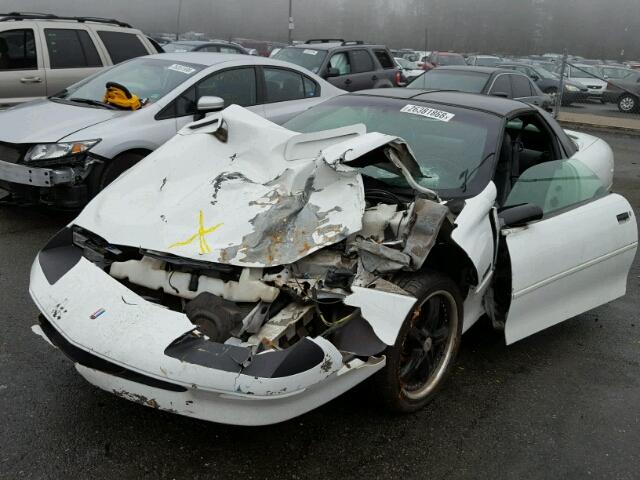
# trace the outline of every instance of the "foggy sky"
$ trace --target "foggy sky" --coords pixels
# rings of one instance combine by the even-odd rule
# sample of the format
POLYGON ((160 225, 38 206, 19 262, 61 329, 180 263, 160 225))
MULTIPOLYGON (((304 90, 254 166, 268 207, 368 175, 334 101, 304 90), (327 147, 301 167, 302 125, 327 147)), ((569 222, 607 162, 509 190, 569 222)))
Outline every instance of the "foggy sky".
MULTIPOLYGON (((426 28, 428 49, 522 54, 560 52, 566 47, 570 53, 601 58, 619 58, 623 48, 627 59, 640 56, 640 0, 293 0, 295 24, 294 39, 304 39, 312 37, 338 37, 384 43, 391 47, 424 49, 426 28)), ((279 41, 287 40, 288 0, 182 0, 180 30, 206 32, 217 38, 241 37, 279 41)), ((80 15, 103 16, 123 20, 147 32, 176 32, 179 0, 0 0, 0 12, 19 10, 48 12, 63 15, 80 15)))

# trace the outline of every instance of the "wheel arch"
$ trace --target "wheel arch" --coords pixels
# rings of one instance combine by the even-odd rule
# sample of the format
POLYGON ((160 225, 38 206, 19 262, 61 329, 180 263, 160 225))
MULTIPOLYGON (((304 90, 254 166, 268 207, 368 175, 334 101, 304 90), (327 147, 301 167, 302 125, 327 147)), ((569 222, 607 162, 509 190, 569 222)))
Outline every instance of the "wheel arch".
POLYGON ((458 287, 462 295, 463 299, 466 299, 472 286, 478 285, 479 277, 477 270, 471 259, 467 254, 464 249, 452 240, 449 235, 441 232, 436 243, 429 253, 425 261, 420 270, 430 270, 439 272, 445 275, 453 281, 458 287))

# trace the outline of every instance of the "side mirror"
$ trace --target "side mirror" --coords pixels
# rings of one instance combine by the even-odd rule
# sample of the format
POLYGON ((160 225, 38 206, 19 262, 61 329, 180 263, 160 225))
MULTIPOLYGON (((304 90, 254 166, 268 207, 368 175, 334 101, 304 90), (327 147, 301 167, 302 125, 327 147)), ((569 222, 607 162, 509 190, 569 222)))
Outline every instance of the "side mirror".
POLYGON ((336 68, 331 67, 327 69, 327 74, 326 72, 325 78, 329 78, 336 77, 340 76, 340 71, 336 68))
POLYGON ((500 220, 501 228, 519 227, 524 226, 530 222, 542 219, 543 217, 543 209, 537 205, 528 203, 509 207, 506 207, 498 212, 498 216, 500 220))
POLYGON ((532 80, 536 82, 540 80, 540 77, 538 75, 534 74, 532 74, 531 77, 532 80))
POLYGON ((203 114, 220 111, 225 108, 225 103, 223 99, 219 97, 213 96, 203 96, 198 99, 197 104, 197 109, 198 113, 203 114))

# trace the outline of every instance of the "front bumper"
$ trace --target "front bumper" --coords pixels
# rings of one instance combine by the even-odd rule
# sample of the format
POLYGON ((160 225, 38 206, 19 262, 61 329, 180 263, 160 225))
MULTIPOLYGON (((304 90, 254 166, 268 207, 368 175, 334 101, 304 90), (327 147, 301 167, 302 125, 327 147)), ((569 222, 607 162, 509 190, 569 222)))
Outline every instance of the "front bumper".
MULTIPOLYGON (((294 364, 282 369, 269 370, 271 351, 255 355, 248 366, 237 355, 239 347, 208 343, 221 347, 210 357, 200 347, 196 353, 181 350, 179 355, 169 352, 177 342, 196 328, 184 315, 146 301, 83 257, 71 254, 69 247, 54 245, 53 250, 59 249, 59 258, 45 249, 34 262, 31 273, 30 294, 44 317, 47 328, 34 328, 38 333, 71 357, 79 373, 91 383, 114 394, 147 406, 215 422, 242 425, 267 425, 293 418, 317 407, 336 397, 381 369, 385 363, 384 357, 365 361, 355 358, 345 363, 340 352, 328 341, 321 337, 303 340, 321 353, 320 359, 313 366, 290 370, 306 362, 297 352, 294 364), (91 318, 98 309, 105 312, 96 318, 91 318), (43 272, 43 261, 48 273, 43 272)), ((282 357, 283 350, 274 353, 282 357)))
POLYGON ((85 163, 77 166, 64 166, 52 168, 36 167, 4 161, 0 160, 0 188, 10 193, 13 200, 17 203, 40 204, 73 209, 84 206, 89 198, 89 191, 87 179, 96 161, 89 160, 85 163))
POLYGON ((77 180, 77 170, 71 167, 65 167, 56 169, 32 167, 25 165, 6 162, 0 160, 0 179, 12 183, 41 187, 51 187, 57 185, 71 184, 77 180))

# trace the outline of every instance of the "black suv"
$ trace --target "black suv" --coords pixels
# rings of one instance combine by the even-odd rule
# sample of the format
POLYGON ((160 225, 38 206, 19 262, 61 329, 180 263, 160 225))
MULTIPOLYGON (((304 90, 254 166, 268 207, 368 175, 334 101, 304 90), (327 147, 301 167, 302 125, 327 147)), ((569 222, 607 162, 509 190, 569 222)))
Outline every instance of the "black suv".
POLYGON ((290 62, 303 67, 324 78, 329 82, 339 88, 349 91, 354 91, 375 88, 394 87, 402 84, 403 78, 390 53, 386 46, 365 44, 361 41, 346 41, 342 39, 312 39, 303 44, 294 45, 284 48, 275 54, 272 58, 290 62))

